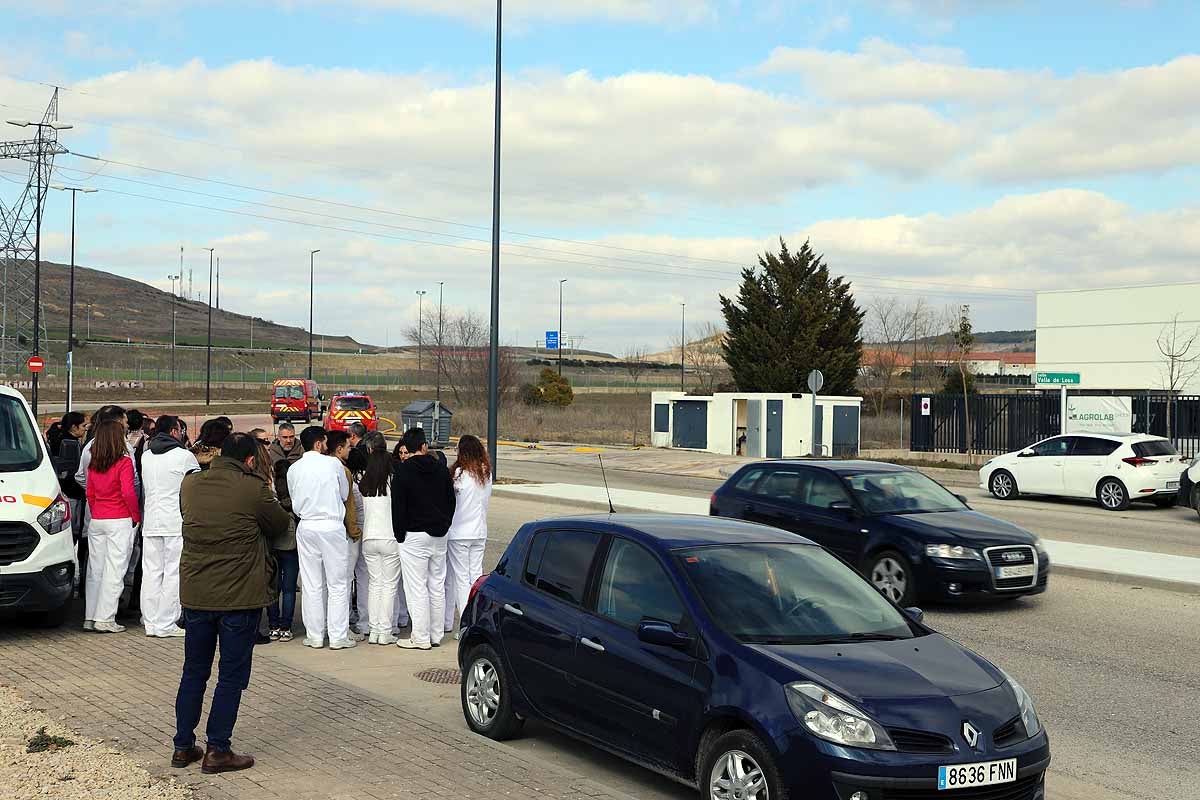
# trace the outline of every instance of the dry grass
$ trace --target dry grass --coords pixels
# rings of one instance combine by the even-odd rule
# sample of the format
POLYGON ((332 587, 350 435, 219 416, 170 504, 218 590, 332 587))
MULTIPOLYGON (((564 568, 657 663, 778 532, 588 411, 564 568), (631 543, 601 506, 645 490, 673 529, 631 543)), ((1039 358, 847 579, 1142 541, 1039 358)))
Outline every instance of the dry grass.
MULTIPOLYGON (((648 444, 648 429, 650 417, 650 398, 648 393, 577 394, 573 404, 567 408, 533 407, 510 401, 501 411, 499 428, 500 438, 525 442, 558 441, 603 444, 634 444, 634 430, 637 426, 637 444, 648 444)), ((465 407, 455 410, 453 429, 456 435, 471 433, 483 438, 487 430, 486 408, 465 407)))
POLYGON ((879 416, 864 414, 861 418, 861 449, 898 449, 909 446, 910 440, 910 421, 907 410, 902 421, 897 411, 889 411, 879 416))

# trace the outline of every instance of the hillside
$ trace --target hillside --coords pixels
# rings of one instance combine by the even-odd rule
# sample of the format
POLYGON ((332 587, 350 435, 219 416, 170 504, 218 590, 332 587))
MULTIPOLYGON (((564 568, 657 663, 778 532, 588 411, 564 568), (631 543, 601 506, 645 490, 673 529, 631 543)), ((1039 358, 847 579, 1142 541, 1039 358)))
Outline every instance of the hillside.
MULTIPOLYGON (((92 304, 91 315, 91 339, 98 340, 167 343, 171 342, 171 294, 143 283, 98 270, 76 266, 75 336, 79 340, 86 338, 88 329, 88 303, 92 304)), ((42 265, 43 308, 49 338, 66 340, 67 310, 69 292, 69 266, 45 261, 42 265)), ((255 348, 307 349, 308 333, 304 328, 282 325, 255 316, 253 324, 255 348)), ((176 313, 176 337, 179 344, 204 344, 207 336, 207 306, 203 303, 178 299, 176 313)), ((251 316, 213 309, 213 345, 246 346, 250 339, 251 316)), ((365 351, 376 349, 348 337, 325 335, 325 351, 365 351)))

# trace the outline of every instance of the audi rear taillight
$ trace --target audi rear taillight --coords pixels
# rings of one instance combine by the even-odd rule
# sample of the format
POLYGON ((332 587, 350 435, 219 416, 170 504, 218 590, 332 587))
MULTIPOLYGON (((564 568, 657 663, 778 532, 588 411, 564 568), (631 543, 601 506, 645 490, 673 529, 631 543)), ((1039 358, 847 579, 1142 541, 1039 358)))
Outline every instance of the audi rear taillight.
POLYGON ((1152 465, 1158 463, 1155 459, 1138 456, 1131 457, 1122 459, 1123 462, 1132 466, 1137 467, 1152 465))
POLYGON ((468 600, 469 605, 474 599, 480 588, 489 575, 489 573, 483 573, 472 585, 469 591, 468 600))

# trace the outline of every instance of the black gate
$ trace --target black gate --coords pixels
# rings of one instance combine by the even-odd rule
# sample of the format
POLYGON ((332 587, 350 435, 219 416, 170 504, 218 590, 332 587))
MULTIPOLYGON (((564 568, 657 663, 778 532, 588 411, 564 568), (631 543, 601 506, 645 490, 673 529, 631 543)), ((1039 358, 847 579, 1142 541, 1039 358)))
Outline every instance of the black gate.
MULTIPOLYGON (((970 395, 970 422, 974 452, 993 455, 1016 451, 1062 432, 1059 392, 970 395)), ((1132 395, 1133 417, 1132 432, 1168 437, 1169 429, 1179 452, 1190 459, 1200 454, 1200 396, 1179 396, 1172 401, 1163 394, 1136 393, 1132 395)), ((953 394, 913 395, 911 406, 912 451, 920 452, 966 453, 968 443, 964 397, 953 394), (922 401, 929 399, 928 413, 923 412, 922 401)), ((1072 392, 1072 394, 1096 394, 1096 392, 1072 392)))

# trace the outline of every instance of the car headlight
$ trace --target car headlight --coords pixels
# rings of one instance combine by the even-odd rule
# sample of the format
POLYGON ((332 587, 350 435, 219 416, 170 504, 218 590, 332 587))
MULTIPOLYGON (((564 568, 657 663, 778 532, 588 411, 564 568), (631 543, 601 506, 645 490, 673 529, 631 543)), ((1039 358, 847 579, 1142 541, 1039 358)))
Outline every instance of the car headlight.
POLYGON ((1046 560, 1048 557, 1048 553, 1039 537, 1034 539, 1034 546, 1039 556, 1039 560, 1046 560))
POLYGON ((1041 731, 1040 721, 1036 713, 1032 699, 1018 682, 1005 672, 1001 670, 1009 686, 1013 691, 1017 699, 1020 712, 1027 734, 1031 738, 1041 731))
POLYGON ((70 527, 71 518, 69 503, 60 495, 54 502, 39 514, 36 519, 38 523, 49 534, 56 534, 70 527))
POLYGON ((822 687, 811 683, 802 682, 786 685, 785 692, 789 705, 796 717, 813 734, 828 741, 842 745, 880 750, 896 750, 895 746, 884 729, 860 710, 822 687))
POLYGON ((925 552, 926 556, 947 559, 976 560, 981 560, 982 556, 978 550, 960 545, 938 544, 926 545, 925 552))

